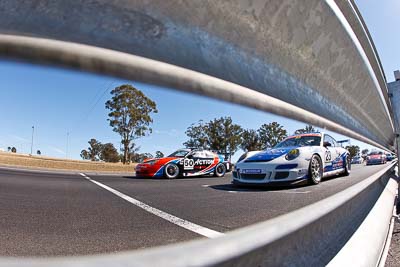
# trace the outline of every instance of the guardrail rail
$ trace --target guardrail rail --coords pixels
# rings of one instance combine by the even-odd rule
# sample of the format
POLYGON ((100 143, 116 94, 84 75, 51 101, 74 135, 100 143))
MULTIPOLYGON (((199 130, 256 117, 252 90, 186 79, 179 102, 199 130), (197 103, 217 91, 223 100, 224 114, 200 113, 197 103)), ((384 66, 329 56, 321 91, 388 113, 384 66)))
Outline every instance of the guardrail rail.
MULTIPOLYGON (((135 80, 211 97, 288 117, 334 131, 387 150, 393 149, 396 132, 392 106, 389 100, 385 77, 373 42, 353 0, 319 0, 297 1, 290 0, 230 1, 183 1, 177 0, 131 1, 109 0, 82 1, 46 0, 1 0, 0 5, 0 57, 78 69, 135 80)), ((396 184, 391 177, 394 162, 384 170, 344 191, 319 202, 280 217, 238 230, 216 239, 196 241, 160 248, 107 255, 72 258, 38 259, 26 259, 0 258, 0 266, 102 266, 106 265, 131 266, 296 266, 340 265, 344 263, 352 253, 357 253, 360 265, 378 265, 382 256, 383 244, 387 237, 396 184), (356 248, 362 238, 362 229, 370 229, 374 225, 377 229, 367 252, 356 248)))

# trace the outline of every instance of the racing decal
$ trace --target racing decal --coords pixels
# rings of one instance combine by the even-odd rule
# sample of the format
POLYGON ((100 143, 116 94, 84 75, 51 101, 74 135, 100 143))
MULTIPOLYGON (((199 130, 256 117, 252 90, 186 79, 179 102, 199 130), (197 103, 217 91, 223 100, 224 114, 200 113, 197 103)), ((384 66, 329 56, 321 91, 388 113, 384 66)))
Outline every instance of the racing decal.
POLYGON ((345 167, 345 158, 347 154, 346 152, 345 152, 332 161, 331 164, 325 166, 324 171, 325 172, 329 172, 342 169, 345 167))
MULTIPOLYGON (((198 164, 203 163, 206 161, 210 162, 210 164, 212 165, 208 166, 202 170, 198 171, 200 172, 190 173, 186 173, 185 176, 191 176, 204 175, 213 172, 216 166, 221 160, 217 157, 213 158, 215 159, 203 159, 195 160, 195 164, 197 160, 200 163, 198 164)), ((200 166, 202 166, 201 164, 200 166)))
POLYGON ((260 169, 243 169, 242 168, 241 173, 246 174, 261 174, 262 172, 262 170, 260 169))
POLYGON ((328 150, 327 149, 325 156, 325 160, 326 162, 330 162, 332 159, 331 152, 328 150))
POLYGON ((184 170, 193 170, 194 168, 195 163, 193 159, 191 159, 185 158, 183 161, 184 170))
POLYGON ((196 165, 209 165, 213 163, 215 161, 212 159, 198 159, 193 163, 196 165))
POLYGON ((214 163, 214 159, 193 159, 183 158, 185 159, 181 159, 179 163, 181 165, 183 165, 185 170, 190 170, 194 168, 194 166, 199 166, 210 165, 214 163))

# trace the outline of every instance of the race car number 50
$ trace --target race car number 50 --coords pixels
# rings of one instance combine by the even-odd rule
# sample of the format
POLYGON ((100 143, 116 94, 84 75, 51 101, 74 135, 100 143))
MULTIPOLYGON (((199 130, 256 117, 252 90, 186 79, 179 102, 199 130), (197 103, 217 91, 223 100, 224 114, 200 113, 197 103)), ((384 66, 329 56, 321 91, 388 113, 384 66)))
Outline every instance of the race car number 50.
POLYGON ((192 159, 186 159, 188 158, 184 159, 184 170, 193 170, 194 168, 194 160, 192 159))

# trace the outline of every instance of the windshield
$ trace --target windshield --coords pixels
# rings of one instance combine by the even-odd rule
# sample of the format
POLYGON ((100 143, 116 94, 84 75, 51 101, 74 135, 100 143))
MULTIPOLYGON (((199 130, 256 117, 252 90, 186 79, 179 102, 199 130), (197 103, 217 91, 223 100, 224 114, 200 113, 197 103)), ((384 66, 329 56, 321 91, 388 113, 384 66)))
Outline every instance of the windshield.
POLYGON ((321 137, 319 136, 293 136, 295 137, 290 137, 286 139, 280 143, 275 146, 275 148, 289 147, 304 146, 320 146, 321 141, 321 137))
POLYGON ((185 150, 178 150, 174 152, 167 157, 184 157, 191 151, 185 150))

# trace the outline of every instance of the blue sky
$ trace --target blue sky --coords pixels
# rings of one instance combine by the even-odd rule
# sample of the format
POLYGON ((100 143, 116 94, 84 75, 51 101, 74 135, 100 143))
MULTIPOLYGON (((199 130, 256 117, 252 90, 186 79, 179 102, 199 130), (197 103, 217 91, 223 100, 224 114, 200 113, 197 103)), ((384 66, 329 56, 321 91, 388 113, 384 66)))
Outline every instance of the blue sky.
MULTIPOLYGON (((261 124, 277 121, 285 127, 290 134, 305 125, 292 120, 234 105, 139 83, 67 70, 24 64, 1 60, 0 65, 0 78, 2 85, 0 92, 0 120, 3 126, 0 131, 0 149, 6 150, 8 146, 15 146, 20 153, 30 153, 32 126, 35 126, 33 150, 41 150, 42 154, 47 156, 79 159, 80 150, 87 148, 89 138, 95 138, 104 143, 111 142, 119 149, 119 137, 107 123, 107 111, 104 106, 105 101, 110 98, 110 90, 120 84, 131 83, 157 103, 159 113, 154 115, 153 134, 138 140, 137 144, 141 147, 141 152, 149 152, 154 154, 158 149, 167 154, 181 147, 186 138, 185 131, 190 124, 201 119, 206 121, 223 116, 231 116, 234 122, 245 128, 258 129, 261 124), (69 135, 67 156, 67 132, 69 135)), ((397 33, 400 22, 400 0, 372 1, 358 1, 357 2, 373 38, 382 62, 388 81, 393 81, 393 71, 400 68, 400 60, 399 51, 400 37, 397 33)), ((356 141, 351 142, 364 148, 369 146, 356 141)), ((334 135, 338 139, 343 139, 338 135, 334 135)), ((234 159, 239 156, 240 152, 235 155, 234 159)))

